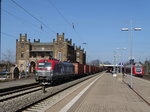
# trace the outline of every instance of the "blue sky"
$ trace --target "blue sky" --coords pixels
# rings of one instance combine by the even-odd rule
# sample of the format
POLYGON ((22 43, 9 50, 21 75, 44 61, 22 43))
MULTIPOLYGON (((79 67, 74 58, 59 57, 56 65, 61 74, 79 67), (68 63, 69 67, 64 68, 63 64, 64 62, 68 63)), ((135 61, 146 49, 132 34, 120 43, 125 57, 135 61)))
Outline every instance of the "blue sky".
POLYGON ((143 62, 146 58, 150 60, 150 40, 149 36, 150 32, 150 16, 149 12, 150 8, 150 0, 14 0, 33 15, 40 20, 50 28, 43 26, 43 30, 40 29, 41 24, 26 13, 21 9, 14 4, 11 0, 2 0, 2 32, 12 35, 10 36, 2 34, 2 52, 5 53, 9 49, 15 53, 16 47, 16 39, 19 38, 19 34, 22 33, 22 34, 27 33, 28 37, 33 41, 33 39, 41 39, 42 42, 52 42, 52 39, 56 37, 56 33, 65 33, 65 37, 70 39, 70 37, 77 46, 81 45, 81 47, 86 49, 87 53, 88 61, 96 59, 100 59, 102 61, 108 61, 113 62, 113 51, 120 52, 115 49, 118 48, 127 48, 127 50, 123 51, 123 60, 127 61, 129 57, 129 51, 130 33, 121 31, 121 28, 126 27, 130 27, 130 22, 132 19, 132 27, 141 27, 142 31, 132 31, 133 37, 133 56, 136 61, 142 60, 143 62), (83 41, 87 43, 87 45, 82 45, 83 41), (54 4, 52 5, 47 1, 50 1, 54 4), (72 26, 73 22, 75 31, 72 26), (55 6, 56 8, 52 7, 55 6))

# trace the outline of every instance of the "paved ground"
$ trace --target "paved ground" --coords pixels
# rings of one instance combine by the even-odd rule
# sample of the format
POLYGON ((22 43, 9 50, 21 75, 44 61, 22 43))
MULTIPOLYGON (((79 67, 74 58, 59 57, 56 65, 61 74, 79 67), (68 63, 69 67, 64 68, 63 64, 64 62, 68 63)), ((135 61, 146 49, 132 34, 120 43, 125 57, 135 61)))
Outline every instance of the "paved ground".
MULTIPOLYGON (((79 105, 75 107, 73 106, 70 110, 70 111, 83 112, 150 112, 150 106, 147 104, 125 84, 122 81, 121 75, 116 78, 114 78, 111 74, 107 73, 102 76, 104 77, 99 78, 86 93, 85 96, 85 98, 79 99, 82 101, 79 101, 74 105, 79 105), (80 102, 80 104, 78 103, 80 102)), ((149 95, 150 97, 150 94, 149 95)))
MULTIPOLYGON (((75 97, 83 90, 85 89, 83 88, 86 88, 92 81, 96 79, 100 76, 102 76, 102 73, 100 73, 91 78, 83 82, 79 83, 79 84, 74 87, 72 87, 73 89, 72 93, 70 90, 70 94, 66 96, 64 97, 64 94, 63 96, 64 93, 66 94, 68 93, 63 92, 63 93, 62 95, 60 96, 65 98, 61 99, 62 100, 56 98, 59 96, 55 95, 57 96, 53 99, 58 100, 53 102, 57 102, 57 103, 49 107, 49 109, 45 112, 60 112, 60 111, 63 107, 67 105, 68 101, 69 102, 75 97), (75 87, 77 86, 77 88, 75 87)), ((66 112, 66 110, 62 111, 65 112, 66 112)))
MULTIPOLYGON (((149 81, 146 79, 135 77, 134 76, 132 81, 133 85, 133 89, 136 91, 145 99, 150 103, 150 81, 149 81)), ((126 75, 128 76, 124 78, 124 81, 129 84, 131 84, 131 82, 130 77, 131 79, 130 75, 126 75)))
MULTIPOLYGON (((122 75, 120 74, 116 76, 118 77, 113 77, 113 75, 109 73, 106 73, 102 75, 101 74, 98 76, 101 76, 80 98, 69 110, 71 112, 73 111, 78 112, 150 112, 150 106, 147 104, 136 94, 123 82, 122 81, 122 75)), ((145 80, 134 77, 133 78, 133 88, 139 93, 149 102, 150 102, 150 88, 149 90, 150 85, 150 81, 145 80)), ((61 101, 63 102, 66 101, 66 103, 63 103, 64 105, 61 104, 62 107, 61 108, 59 104, 58 106, 56 105, 62 102, 60 102, 58 103, 54 106, 51 109, 54 111, 60 110, 64 108, 74 97, 78 96, 78 95, 88 84, 83 88, 78 89, 78 93, 76 91, 73 92, 72 97, 72 99, 70 96, 70 99, 66 98, 63 100, 61 101)), ((33 79, 25 79, 23 80, 13 81, 4 83, 0 83, 0 89, 4 87, 12 86, 20 84, 23 84, 32 83, 36 81, 33 79)), ((130 84, 130 77, 128 74, 128 76, 124 78, 124 81, 129 84, 130 84)), ((46 111, 49 112, 49 111, 50 110, 46 111)))

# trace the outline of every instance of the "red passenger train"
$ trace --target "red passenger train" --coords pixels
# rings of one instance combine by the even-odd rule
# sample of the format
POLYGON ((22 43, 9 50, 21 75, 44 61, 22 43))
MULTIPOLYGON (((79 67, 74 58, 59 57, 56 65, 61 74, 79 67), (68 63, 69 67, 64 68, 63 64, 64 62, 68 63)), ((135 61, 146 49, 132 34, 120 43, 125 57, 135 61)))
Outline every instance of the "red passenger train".
POLYGON ((46 59, 42 60, 39 60, 37 64, 36 65, 36 75, 35 80, 41 83, 52 83, 59 80, 70 78, 79 77, 90 74, 95 73, 102 71, 103 70, 99 67, 87 65, 85 65, 77 63, 62 62, 58 60, 52 59, 46 59))
MULTIPOLYGON (((142 64, 138 63, 135 63, 132 67, 132 74, 135 76, 143 77, 144 71, 144 66, 143 68, 142 64)), ((124 68, 124 72, 129 74, 130 72, 131 74, 131 66, 127 66, 124 68)))

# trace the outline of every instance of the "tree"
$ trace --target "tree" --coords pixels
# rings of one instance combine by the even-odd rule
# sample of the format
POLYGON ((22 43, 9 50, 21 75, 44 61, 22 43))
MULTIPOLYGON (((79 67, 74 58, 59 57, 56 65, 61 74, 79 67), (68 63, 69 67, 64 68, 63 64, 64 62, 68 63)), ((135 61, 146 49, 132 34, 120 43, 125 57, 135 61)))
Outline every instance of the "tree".
POLYGON ((3 56, 2 54, 3 59, 5 62, 14 63, 15 61, 15 55, 13 51, 9 49, 4 53, 3 52, 3 56))
POLYGON ((109 64, 112 64, 108 61, 104 61, 103 64, 111 65, 109 64))
POLYGON ((94 59, 96 60, 92 60, 89 64, 93 65, 98 66, 102 63, 99 59, 94 59))

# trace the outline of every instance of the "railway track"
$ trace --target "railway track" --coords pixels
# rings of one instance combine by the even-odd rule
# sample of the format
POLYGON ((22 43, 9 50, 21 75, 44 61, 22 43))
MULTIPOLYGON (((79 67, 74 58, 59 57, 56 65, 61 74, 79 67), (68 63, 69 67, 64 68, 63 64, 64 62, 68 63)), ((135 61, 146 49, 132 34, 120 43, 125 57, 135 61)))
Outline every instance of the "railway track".
POLYGON ((150 82, 150 75, 143 75, 143 79, 149 80, 150 82))
POLYGON ((33 92, 37 91, 41 89, 39 84, 38 83, 35 83, 31 84, 25 85, 13 87, 2 89, 0 91, 1 91, 0 96, 0 102, 6 101, 14 98, 17 97, 27 94, 33 92))
POLYGON ((36 85, 34 86, 25 88, 17 90, 15 90, 8 92, 3 93, 0 95, 1 97, 0 98, 0 102, 1 102, 13 99, 14 98, 24 95, 34 92, 39 91, 37 90, 41 90, 41 89, 40 85, 36 85))
POLYGON ((48 109, 62 100, 66 97, 71 94, 75 91, 80 88, 86 87, 89 83, 98 77, 100 76, 98 74, 97 77, 91 77, 78 83, 67 88, 61 91, 60 91, 56 94, 52 95, 52 96, 47 98, 47 99, 37 102, 34 104, 24 109, 23 108, 23 112, 34 112, 32 111, 37 112, 44 112, 48 110, 48 109))
POLYGON ((0 112, 4 112, 8 111, 6 112, 22 111, 28 108, 33 105, 38 103, 48 98, 65 90, 70 88, 71 87, 88 79, 96 75, 91 75, 86 77, 85 77, 69 82, 59 85, 52 87, 48 87, 47 86, 46 91, 44 94, 43 92, 41 88, 42 87, 33 88, 25 91, 21 91, 13 94, 12 96, 12 94, 4 95, 0 100, 1 101, 0 104, 0 112), (5 105, 9 105, 10 106, 5 106, 5 105))
POLYGON ((40 85, 37 83, 31 83, 33 84, 29 84, 18 86, 12 87, 1 89, 0 90, 0 97, 6 95, 18 92, 22 91, 33 88, 37 87, 40 85))

